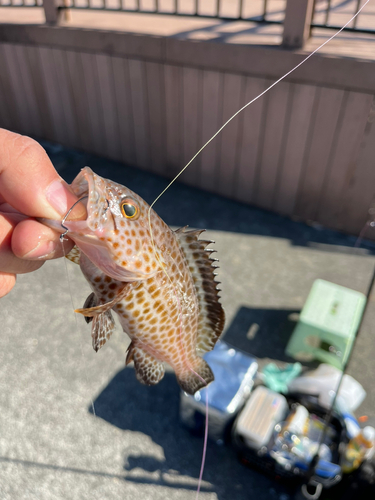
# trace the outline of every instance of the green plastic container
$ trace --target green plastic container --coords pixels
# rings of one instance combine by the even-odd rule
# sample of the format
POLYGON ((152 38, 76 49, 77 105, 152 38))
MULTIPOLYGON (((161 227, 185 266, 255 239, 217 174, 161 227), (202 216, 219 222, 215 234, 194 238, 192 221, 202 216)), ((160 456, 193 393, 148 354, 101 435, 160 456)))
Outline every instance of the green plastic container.
POLYGON ((341 369, 343 368, 351 350, 357 329, 358 329, 367 298, 361 293, 320 279, 315 281, 301 313, 299 321, 286 348, 286 353, 297 360, 302 362, 316 359, 341 369))

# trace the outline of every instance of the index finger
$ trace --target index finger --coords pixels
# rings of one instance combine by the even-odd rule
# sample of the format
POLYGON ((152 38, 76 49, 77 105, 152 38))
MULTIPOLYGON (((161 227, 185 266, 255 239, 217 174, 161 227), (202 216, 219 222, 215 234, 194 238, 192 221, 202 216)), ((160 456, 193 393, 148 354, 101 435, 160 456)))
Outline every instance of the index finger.
MULTIPOLYGON (((65 182, 57 173, 43 148, 33 139, 0 128, 0 198, 25 215, 32 217, 42 217, 60 220, 77 200, 76 196, 72 193, 65 182)), ((74 219, 86 217, 86 210, 82 204, 78 204, 70 217, 74 219)))

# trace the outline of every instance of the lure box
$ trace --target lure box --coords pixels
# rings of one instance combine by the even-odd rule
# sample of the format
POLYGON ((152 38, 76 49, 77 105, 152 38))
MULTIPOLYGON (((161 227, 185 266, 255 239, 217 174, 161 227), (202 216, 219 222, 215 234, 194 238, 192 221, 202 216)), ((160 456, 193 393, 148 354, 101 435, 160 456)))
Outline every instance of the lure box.
MULTIPOLYGON (((285 398, 287 406, 280 402, 280 419, 273 427, 270 434, 269 429, 276 419, 267 414, 272 405, 270 390, 259 386, 253 393, 251 397, 233 425, 232 436, 232 443, 242 463, 257 469, 273 478, 297 486, 306 481, 319 488, 330 488, 342 480, 341 460, 343 446, 347 441, 345 426, 342 417, 334 411, 323 442, 319 448, 319 444, 327 414, 325 409, 319 405, 318 399, 309 395, 289 394, 285 398), (319 455, 312 478, 310 468, 313 458, 318 451, 319 455)), ((275 418, 277 411, 270 411, 275 418)))
POLYGON ((286 398, 282 395, 271 390, 263 386, 258 386, 251 395, 244 408, 241 412, 237 420, 233 431, 235 435, 241 439, 250 447, 255 449, 259 449, 268 443, 273 433, 276 424, 284 419, 288 410, 288 404, 286 398))
POLYGON ((204 430, 206 407, 206 396, 208 400, 208 411, 209 415, 208 428, 208 436, 217 442, 224 442, 229 435, 231 426, 240 409, 242 409, 250 394, 254 383, 254 379, 258 369, 258 364, 254 358, 232 347, 223 341, 219 341, 213 351, 208 352, 204 357, 214 373, 215 379, 207 388, 196 392, 193 397, 181 391, 180 400, 180 420, 192 431, 200 433, 204 430))

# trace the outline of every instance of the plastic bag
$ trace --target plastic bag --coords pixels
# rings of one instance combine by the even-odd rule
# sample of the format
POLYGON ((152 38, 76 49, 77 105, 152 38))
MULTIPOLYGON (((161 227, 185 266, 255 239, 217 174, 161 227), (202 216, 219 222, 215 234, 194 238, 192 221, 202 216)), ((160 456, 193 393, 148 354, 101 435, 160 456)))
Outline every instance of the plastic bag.
MULTIPOLYGON (((328 410, 331 406, 342 372, 337 368, 327 364, 322 363, 316 370, 307 373, 303 376, 297 378, 291 381, 288 385, 289 392, 296 392, 318 396, 320 405, 328 410)), ((357 409, 366 397, 366 393, 361 384, 349 375, 345 374, 339 391, 338 398, 340 402, 340 406, 345 407, 347 411, 352 412, 357 409)))

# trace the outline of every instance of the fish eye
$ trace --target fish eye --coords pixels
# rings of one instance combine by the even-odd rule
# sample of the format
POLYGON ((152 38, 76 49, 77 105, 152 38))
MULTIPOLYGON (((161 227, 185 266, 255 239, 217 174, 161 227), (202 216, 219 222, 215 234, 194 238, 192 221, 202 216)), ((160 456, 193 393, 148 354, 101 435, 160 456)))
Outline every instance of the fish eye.
POLYGON ((120 206, 123 216, 129 219, 133 219, 133 220, 138 218, 140 212, 138 206, 132 198, 126 198, 121 201, 120 206))

